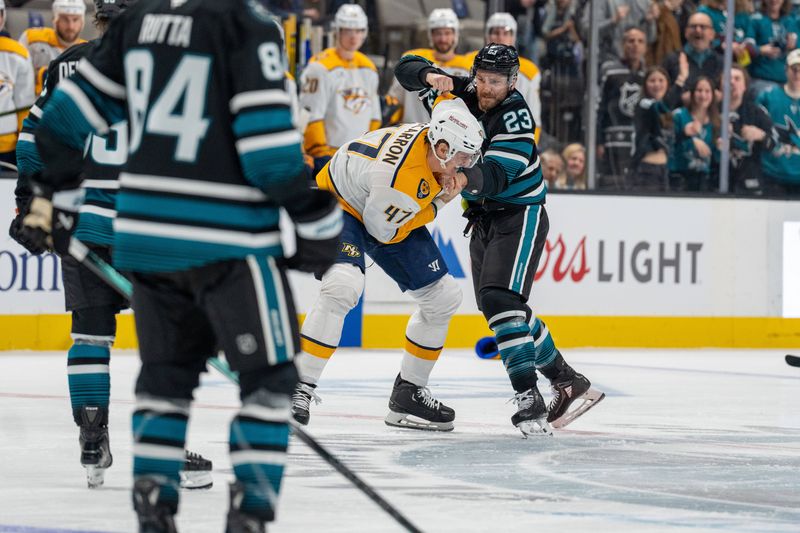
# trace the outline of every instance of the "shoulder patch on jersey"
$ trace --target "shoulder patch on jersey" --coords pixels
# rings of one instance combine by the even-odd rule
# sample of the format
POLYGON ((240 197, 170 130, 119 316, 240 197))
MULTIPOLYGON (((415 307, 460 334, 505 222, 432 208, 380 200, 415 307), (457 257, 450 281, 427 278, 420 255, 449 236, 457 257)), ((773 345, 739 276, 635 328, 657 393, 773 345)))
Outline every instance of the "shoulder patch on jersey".
POLYGON ((42 42, 58 48, 58 40, 54 29, 45 27, 46 28, 30 28, 24 31, 23 35, 27 37, 28 43, 42 42))
POLYGON ((341 252, 352 258, 360 257, 361 253, 357 245, 351 243, 343 242, 342 245, 341 252))
POLYGON ((420 181, 417 192, 417 199, 424 199, 430 195, 431 189, 429 184, 423 177, 420 181))
POLYGON ((0 36, 0 51, 14 53, 21 56, 26 59, 29 57, 29 53, 27 49, 21 44, 12 38, 0 36))
POLYGON ((270 12, 266 7, 266 6, 257 0, 245 0, 245 3, 248 9, 256 19, 266 24, 275 24, 277 23, 270 12))

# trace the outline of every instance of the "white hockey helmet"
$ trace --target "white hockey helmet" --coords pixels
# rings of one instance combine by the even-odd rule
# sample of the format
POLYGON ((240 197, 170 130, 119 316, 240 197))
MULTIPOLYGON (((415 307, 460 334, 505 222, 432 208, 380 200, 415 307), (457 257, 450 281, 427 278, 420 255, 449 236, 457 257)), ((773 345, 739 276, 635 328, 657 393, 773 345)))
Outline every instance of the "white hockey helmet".
POLYGON ((470 112, 460 99, 443 100, 434 107, 427 136, 434 150, 434 154, 440 162, 444 165, 456 156, 462 158, 464 164, 459 164, 460 167, 468 168, 474 166, 481 154, 481 149, 484 139, 484 132, 480 123, 470 112), (445 141, 449 147, 446 159, 439 158, 435 148, 439 141, 445 141))
POLYGON ((432 10, 428 18, 428 29, 429 35, 434 29, 445 28, 449 28, 453 29, 458 37, 460 26, 459 20, 455 12, 449 8, 439 8, 432 10))
POLYGON ((496 12, 487 19, 485 30, 487 40, 492 29, 500 27, 510 31, 514 36, 516 38, 518 26, 515 18, 509 12, 496 12))
POLYGON ((61 14, 70 15, 76 15, 85 16, 86 6, 84 0, 54 0, 52 6, 52 11, 54 16, 57 16, 61 14))
POLYGON ((351 29, 368 31, 368 19, 363 9, 357 4, 343 4, 337 11, 334 20, 334 26, 336 31, 343 29, 351 29))

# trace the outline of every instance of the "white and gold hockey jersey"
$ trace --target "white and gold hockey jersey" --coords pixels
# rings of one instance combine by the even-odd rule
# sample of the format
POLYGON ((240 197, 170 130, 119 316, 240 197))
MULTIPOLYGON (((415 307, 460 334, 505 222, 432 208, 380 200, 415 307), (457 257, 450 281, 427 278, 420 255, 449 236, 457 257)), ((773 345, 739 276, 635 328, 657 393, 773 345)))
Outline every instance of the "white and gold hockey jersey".
MULTIPOLYGON (((42 28, 28 28, 20 35, 19 42, 29 51, 36 78, 36 94, 40 93, 43 86, 43 82, 42 78, 50 62, 60 55, 66 48, 62 46, 59 42, 55 29, 50 27, 42 28)), ((84 39, 79 39, 73 44, 78 44, 86 42, 84 39)))
MULTIPOLYGON (((420 100, 417 94, 405 90, 395 77, 388 92, 388 96, 396 99, 400 109, 390 118, 390 123, 407 123, 426 122, 430 121, 430 114, 420 100)), ((455 55, 453 59, 444 63, 436 61, 432 49, 428 48, 408 50, 402 55, 416 55, 426 59, 449 74, 460 76, 468 76, 474 59, 463 55, 455 55)))
MULTIPOLYGON (((540 95, 541 73, 537 65, 528 59, 520 56, 520 70, 515 88, 521 93, 531 111, 536 126, 535 131, 535 140, 538 144, 541 130, 541 100, 540 95)), ((478 52, 477 50, 464 55, 468 58, 470 66, 478 52)))
POLYGON ((442 190, 428 164, 427 157, 429 144, 426 138, 428 129, 427 124, 405 124, 395 127, 385 128, 370 132, 340 148, 329 162, 318 174, 316 180, 320 188, 333 192, 338 198, 343 209, 363 223, 369 234, 382 243, 397 243, 406 238, 410 232, 432 221, 445 202, 435 199, 442 190))
POLYGON ((374 130, 380 127, 381 113, 378 90, 379 80, 376 67, 366 55, 356 51, 352 61, 348 61, 339 56, 335 48, 329 48, 311 58, 301 76, 300 105, 309 111, 309 120, 305 132, 304 148, 306 152, 314 158, 334 154, 339 147, 368 131, 374 130))
POLYGON ((22 122, 28 114, 28 109, 34 104, 36 97, 34 90, 34 73, 28 50, 19 43, 11 38, 0 36, 0 115, 0 153, 14 151, 22 122))

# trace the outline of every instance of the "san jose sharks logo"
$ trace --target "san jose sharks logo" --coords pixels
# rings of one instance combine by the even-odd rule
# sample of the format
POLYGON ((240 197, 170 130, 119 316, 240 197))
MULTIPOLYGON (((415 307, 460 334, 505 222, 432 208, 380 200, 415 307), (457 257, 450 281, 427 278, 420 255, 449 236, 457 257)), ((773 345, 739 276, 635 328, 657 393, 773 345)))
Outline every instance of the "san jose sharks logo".
POLYGON ((370 100, 369 95, 365 89, 358 87, 339 90, 339 93, 342 97, 344 101, 344 108, 357 115, 370 106, 370 100))
POLYGON ((426 180, 422 179, 419 184, 417 194, 417 199, 423 199, 429 196, 431 191, 430 186, 426 180))
POLYGON ((775 128, 778 134, 778 145, 774 151, 775 155, 789 157, 800 155, 800 130, 792 118, 784 114, 784 124, 781 124, 776 121, 775 128))

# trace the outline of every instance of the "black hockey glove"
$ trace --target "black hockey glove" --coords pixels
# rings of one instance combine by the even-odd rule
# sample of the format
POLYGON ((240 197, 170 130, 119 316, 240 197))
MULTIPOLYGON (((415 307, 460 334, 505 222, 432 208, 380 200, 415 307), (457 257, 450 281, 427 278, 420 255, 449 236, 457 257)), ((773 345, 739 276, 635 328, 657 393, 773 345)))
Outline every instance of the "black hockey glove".
POLYGON ((336 199, 330 192, 313 188, 305 193, 307 199, 300 208, 286 206, 289 213, 295 225, 296 243, 296 253, 285 262, 289 268, 321 276, 333 265, 339 252, 340 238, 343 226, 343 220, 342 211, 336 199))
POLYGON ((24 201, 17 201, 18 207, 16 216, 12 221, 9 228, 9 236, 23 247, 29 252, 34 255, 39 255, 49 250, 45 247, 40 247, 34 242, 28 239, 22 232, 24 217, 28 215, 30 202, 29 199, 24 201))
POLYGON ((34 195, 31 201, 28 214, 22 219, 22 226, 19 232, 19 238, 31 244, 34 249, 53 250, 60 255, 68 254, 69 243, 78 219, 78 209, 83 199, 82 191, 77 188, 66 189, 55 193, 38 183, 32 182, 34 195))

